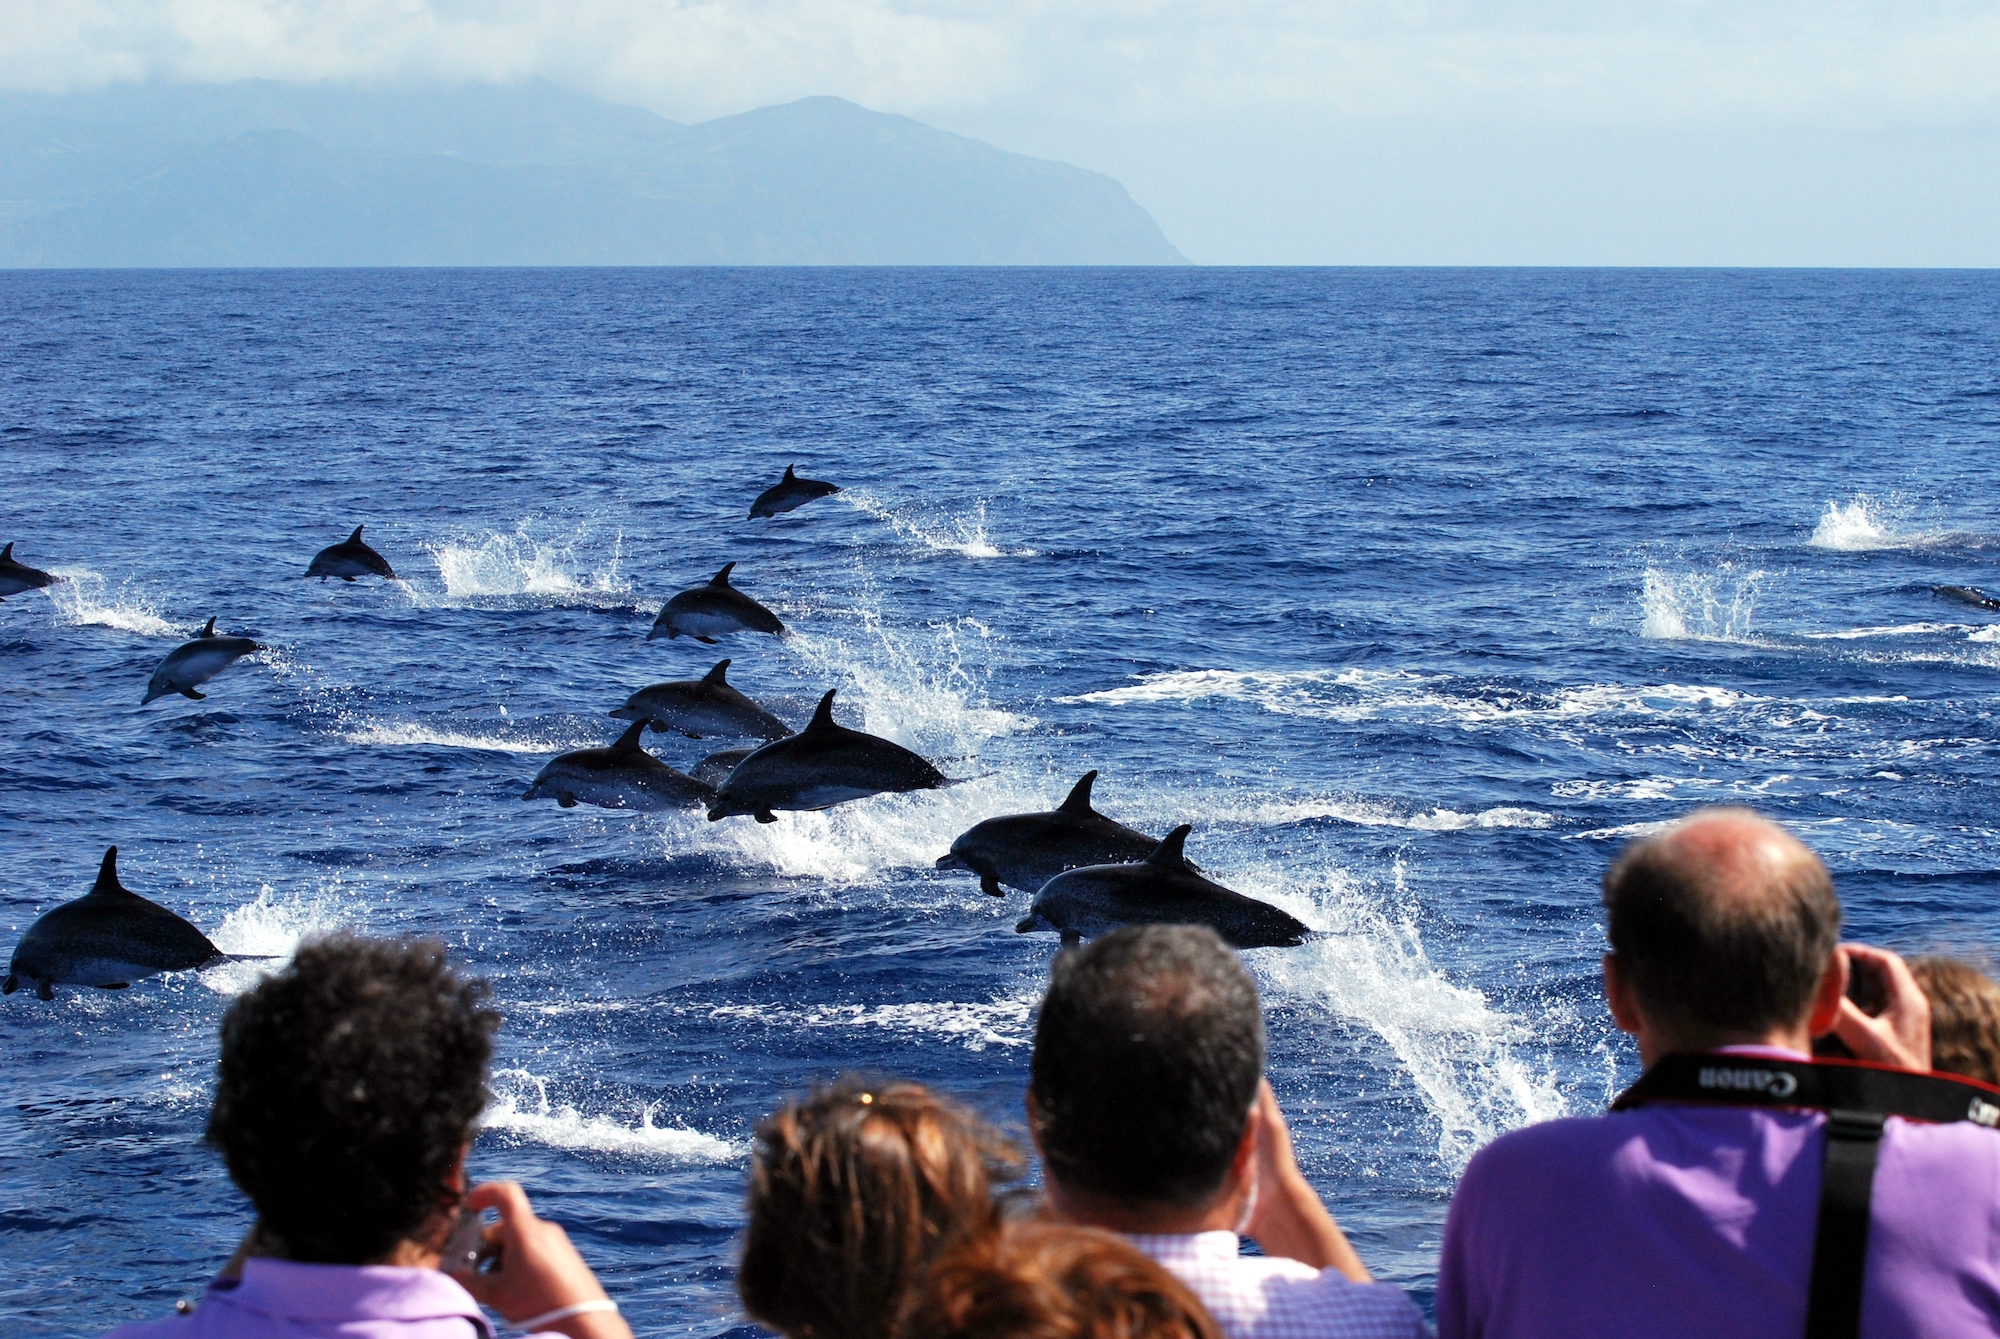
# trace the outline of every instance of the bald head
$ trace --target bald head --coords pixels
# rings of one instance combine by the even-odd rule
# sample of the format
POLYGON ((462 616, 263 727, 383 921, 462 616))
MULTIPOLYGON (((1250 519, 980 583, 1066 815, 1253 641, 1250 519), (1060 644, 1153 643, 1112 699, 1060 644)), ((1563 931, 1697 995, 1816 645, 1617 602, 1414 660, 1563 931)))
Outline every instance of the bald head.
POLYGON ((1797 1025, 1807 1017, 1838 942, 1840 907, 1824 863, 1786 830, 1746 809, 1710 809, 1626 848, 1605 876, 1603 896, 1611 944, 1642 1008, 1688 1045, 1797 1025))

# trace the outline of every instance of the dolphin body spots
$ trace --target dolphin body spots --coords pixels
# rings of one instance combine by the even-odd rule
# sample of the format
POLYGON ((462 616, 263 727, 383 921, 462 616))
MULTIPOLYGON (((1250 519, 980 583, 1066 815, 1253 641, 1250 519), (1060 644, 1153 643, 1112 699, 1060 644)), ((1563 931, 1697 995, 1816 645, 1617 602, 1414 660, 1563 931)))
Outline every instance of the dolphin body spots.
POLYGON ((575 750, 559 755, 542 768, 521 798, 527 800, 554 798, 563 809, 581 803, 636 812, 652 812, 697 807, 713 798, 714 788, 689 777, 648 754, 638 743, 648 724, 643 720, 635 722, 610 746, 575 750))
POLYGON ((1084 867, 1057 874, 1044 884, 1034 899, 1029 915, 1016 925, 1017 932, 1055 931, 1066 947, 1129 923, 1208 924, 1235 948, 1295 946, 1311 933, 1307 926, 1280 909, 1222 887, 1194 871, 1182 853, 1191 825, 1178 826, 1142 862, 1084 867))
POLYGON ((839 487, 829 482, 797 477, 789 464, 780 482, 760 494, 751 505, 749 519, 766 518, 792 511, 815 499, 839 492, 839 487))
POLYGON ((194 925, 166 908, 123 888, 116 870, 117 847, 108 848, 94 885, 88 894, 53 908, 31 924, 16 948, 0 992, 10 994, 24 984, 33 986, 39 999, 51 1000, 55 984, 118 989, 157 973, 198 969, 229 959, 194 925))
POLYGON ((155 670, 141 705, 145 705, 162 696, 177 693, 194 700, 203 700, 206 694, 196 691, 196 686, 207 681, 240 658, 266 648, 250 639, 218 635, 214 630, 215 618, 211 617, 198 636, 168 654, 155 670))
POLYGON ((50 586, 65 579, 19 562, 12 557, 14 542, 10 541, 0 551, 0 598, 50 586))
POLYGON ((385 558, 361 539, 363 526, 357 526, 347 541, 320 550, 311 561, 307 576, 318 575, 323 582, 331 576, 350 583, 360 576, 376 575, 392 580, 399 580, 385 558))
POLYGON ((658 731, 673 730, 696 740, 706 737, 752 737, 773 740, 786 737, 793 732, 779 719, 726 682, 725 671, 732 661, 725 659, 717 663, 702 679, 665 682, 639 690, 610 715, 620 719, 648 721, 658 731))
POLYGON ((692 770, 690 774, 694 779, 719 789, 738 765, 757 750, 751 748, 719 751, 703 758, 692 770))
POLYGON ((1091 805, 1091 793, 1098 771, 1086 772, 1057 810, 1004 816, 982 821, 953 841, 950 852, 935 863, 938 869, 967 869, 979 874, 981 890, 992 896, 1003 896, 1003 886, 1035 894, 1048 880, 1065 871, 1088 866, 1124 864, 1143 860, 1160 845, 1156 840, 1096 812, 1091 805))
POLYGON ((818 810, 871 795, 941 788, 951 782, 924 758, 888 740, 836 724, 831 716, 835 690, 827 691, 804 731, 761 747, 737 765, 719 789, 707 815, 712 822, 736 814, 752 814, 760 824, 775 821, 775 811, 818 810))
POLYGON ((1989 611, 2000 611, 2000 599, 1974 588, 1960 585, 1941 585, 1933 588, 1935 594, 1941 597, 1951 599, 1989 611))
POLYGON ((728 576, 736 563, 726 564, 709 582, 680 592, 666 602, 648 634, 647 641, 663 636, 672 639, 683 634, 712 645, 719 637, 740 631, 761 632, 783 637, 787 629, 769 609, 729 584, 728 576))

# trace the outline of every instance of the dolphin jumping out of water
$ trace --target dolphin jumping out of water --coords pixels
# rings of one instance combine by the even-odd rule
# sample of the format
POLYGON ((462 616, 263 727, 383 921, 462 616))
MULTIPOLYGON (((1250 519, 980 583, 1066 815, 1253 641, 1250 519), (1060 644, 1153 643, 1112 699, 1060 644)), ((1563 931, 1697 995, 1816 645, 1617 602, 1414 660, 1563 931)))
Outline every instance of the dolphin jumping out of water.
POLYGON ((761 632, 783 637, 787 629, 769 609, 732 586, 727 579, 736 562, 724 565, 708 583, 681 591, 666 602, 648 634, 647 641, 663 636, 671 639, 684 634, 713 645, 719 637, 740 631, 761 632))
POLYGON ((400 580, 384 557, 361 539, 363 526, 357 526, 347 540, 320 550, 311 561, 307 576, 318 575, 323 582, 331 576, 352 583, 359 576, 376 575, 392 580, 400 580))
POLYGON ((728 659, 720 660, 702 679, 656 683, 633 694, 623 706, 608 713, 615 718, 649 721, 657 731, 673 730, 695 739, 713 736, 781 739, 793 733, 783 722, 725 681, 725 671, 732 662, 728 659))
POLYGON ((719 789, 738 765, 756 751, 753 747, 720 751, 704 757, 689 773, 694 779, 719 789))
POLYGON ((1063 803, 1053 811, 1002 816, 982 821, 955 839, 949 853, 935 862, 938 869, 967 869, 979 874, 981 890, 992 896, 1003 896, 1003 885, 1034 895, 1051 878, 1067 870, 1089 866, 1124 864, 1143 860, 1160 845, 1157 840, 1095 812, 1091 804, 1092 787, 1099 774, 1093 769, 1078 781, 1063 803))
POLYGON ((642 748, 639 741, 648 724, 642 720, 634 722, 610 746, 573 750, 559 755, 542 768, 521 798, 527 800, 554 798, 563 809, 580 803, 644 813, 698 807, 713 798, 715 789, 659 761, 642 748))
POLYGON ((56 984, 121 989, 140 979, 162 972, 196 970, 237 957, 222 953, 197 927, 173 912, 122 887, 116 870, 117 847, 107 849, 95 884, 88 894, 50 909, 29 927, 15 950, 0 993, 10 994, 23 985, 32 985, 38 998, 50 1001, 56 984))
POLYGON ((0 551, 0 598, 50 586, 66 579, 21 563, 12 557, 13 541, 9 541, 0 551))
POLYGON ((209 680, 238 659, 266 648, 250 639, 218 635, 215 631, 215 618, 211 617, 197 636, 168 654, 155 670, 141 705, 145 705, 162 696, 177 693, 194 700, 203 700, 206 695, 196 690, 196 686, 209 680))
POLYGON ((839 487, 829 482, 796 477, 793 466, 789 465, 779 483, 763 491, 750 506, 749 519, 766 518, 792 511, 815 499, 839 492, 839 487))
POLYGON ((1936 595, 1990 611, 2000 611, 2000 599, 1972 587, 1960 585, 1940 585, 1932 588, 1936 595))
POLYGON ((818 810, 873 795, 940 788, 952 782, 921 756, 888 740, 835 724, 831 713, 835 690, 827 691, 804 731, 761 747, 737 765, 719 789, 707 815, 712 822, 734 814, 752 814, 759 823, 775 822, 775 811, 818 810))
POLYGON ((1194 871, 1184 857, 1183 846, 1192 826, 1177 826, 1142 862, 1084 867, 1057 874, 1044 884, 1034 899, 1029 915, 1016 926, 1017 932, 1055 931, 1067 947, 1128 923, 1208 924, 1235 948, 1293 946, 1302 943, 1311 930, 1279 908, 1226 889, 1194 871))

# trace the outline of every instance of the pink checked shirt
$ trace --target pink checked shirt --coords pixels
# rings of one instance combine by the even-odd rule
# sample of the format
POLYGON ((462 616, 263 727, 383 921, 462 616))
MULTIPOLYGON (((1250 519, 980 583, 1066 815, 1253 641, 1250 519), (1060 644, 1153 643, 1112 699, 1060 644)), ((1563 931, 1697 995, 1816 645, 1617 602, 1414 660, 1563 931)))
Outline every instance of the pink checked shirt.
POLYGON ((1330 1270, 1322 1271, 1289 1259, 1241 1256, 1236 1234, 1221 1230, 1185 1235, 1133 1235, 1128 1238, 1137 1248, 1176 1276, 1203 1302, 1228 1339, 1422 1339, 1431 1333, 1416 1306, 1394 1285, 1357 1284, 1330 1270))

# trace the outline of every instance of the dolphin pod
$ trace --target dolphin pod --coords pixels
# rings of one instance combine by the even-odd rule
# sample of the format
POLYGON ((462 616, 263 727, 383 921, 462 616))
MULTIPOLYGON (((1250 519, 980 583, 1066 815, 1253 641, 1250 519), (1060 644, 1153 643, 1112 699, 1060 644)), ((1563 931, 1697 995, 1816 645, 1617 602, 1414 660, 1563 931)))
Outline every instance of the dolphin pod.
POLYGON ((608 713, 617 718, 648 721, 656 731, 675 731, 694 739, 709 737, 753 737, 776 741, 793 733, 780 719, 726 682, 725 674, 731 660, 720 660, 702 679, 657 683, 632 694, 624 705, 608 713))
POLYGON ((1128 923, 1207 924, 1236 948, 1295 946, 1305 941, 1311 929, 1283 910, 1228 889, 1200 875, 1186 860, 1182 849, 1192 826, 1184 824, 1174 829, 1142 862, 1081 867, 1055 875, 1036 893, 1028 916, 1018 923, 1016 932, 1054 931, 1067 947, 1128 923))
POLYGON ((690 636, 703 643, 714 644, 721 636, 748 631, 784 636, 787 629, 771 610, 731 585, 728 578, 736 563, 732 561, 724 565, 708 583, 683 590, 667 600, 646 638, 690 636))
POLYGON ((203 700, 206 695, 196 690, 197 686, 209 680, 240 658, 266 648, 250 639, 220 635, 215 632, 215 617, 211 617, 197 636, 168 654, 155 669, 141 705, 145 705, 162 696, 178 693, 193 700, 203 700))
POLYGON ((307 576, 319 575, 323 583, 328 577, 336 577, 351 584, 359 576, 376 575, 391 580, 400 580, 383 556, 362 540, 363 526, 357 526, 347 540, 320 550, 311 561, 307 576))
POLYGON ((641 747, 640 740, 649 722, 638 719, 609 746, 563 752, 543 767, 521 797, 524 801, 553 797, 563 809, 582 803, 605 808, 650 812, 697 807, 713 798, 715 789, 659 761, 641 747))
POLYGON ((1143 860, 1159 846, 1157 840, 1095 812, 1091 803, 1092 788, 1099 774, 1093 769, 1078 781, 1062 804, 1053 811, 1003 816, 982 821, 954 840, 949 853, 935 862, 938 869, 966 869, 979 874, 981 890, 992 896, 1003 896, 1003 885, 1034 895, 1056 874, 1084 866, 1127 863, 1143 860))
POLYGON ((740 813, 754 816, 759 823, 775 822, 775 811, 815 811, 871 795, 941 788, 951 782, 928 761, 892 741, 835 724, 831 711, 836 690, 827 690, 805 731, 760 747, 739 763, 720 786, 707 814, 711 822, 740 813))
POLYGON ((14 541, 9 541, 0 551, 0 598, 50 586, 66 579, 19 562, 12 557, 14 541))
POLYGON ((753 501, 747 519, 767 518, 795 510, 816 499, 840 492, 839 487, 826 481, 800 478, 795 475, 793 466, 788 465, 779 483, 765 490, 753 501))

